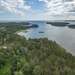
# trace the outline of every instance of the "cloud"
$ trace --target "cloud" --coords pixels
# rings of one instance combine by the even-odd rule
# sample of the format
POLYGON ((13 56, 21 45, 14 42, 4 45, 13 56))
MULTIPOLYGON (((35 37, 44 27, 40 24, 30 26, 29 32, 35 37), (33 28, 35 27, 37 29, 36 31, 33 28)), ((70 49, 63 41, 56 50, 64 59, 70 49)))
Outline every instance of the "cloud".
POLYGON ((71 2, 75 0, 73 0, 62 0, 65 2, 71 2))
POLYGON ((47 10, 46 14, 53 15, 58 15, 63 14, 64 10, 64 8, 62 0, 40 0, 38 1, 43 1, 45 4, 47 10))
POLYGON ((65 15, 65 13, 68 13, 75 12, 75 0, 40 0, 38 1, 43 1, 45 3, 46 9, 47 9, 46 14, 53 15, 65 15))
POLYGON ((26 11, 30 10, 31 6, 27 5, 25 0, 0 0, 0 10, 6 10, 12 13, 16 13, 17 15, 21 15, 21 16, 25 14, 25 10, 26 11))

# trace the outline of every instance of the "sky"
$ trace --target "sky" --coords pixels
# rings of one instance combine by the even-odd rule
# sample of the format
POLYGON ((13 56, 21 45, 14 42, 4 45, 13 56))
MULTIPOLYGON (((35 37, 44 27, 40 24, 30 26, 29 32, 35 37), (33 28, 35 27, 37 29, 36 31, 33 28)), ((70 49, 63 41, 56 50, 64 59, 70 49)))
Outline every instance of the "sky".
POLYGON ((0 18, 1 22, 2 20, 6 20, 10 21, 8 20, 12 21, 13 19, 13 21, 18 20, 63 20, 65 19, 70 20, 68 19, 73 20, 75 20, 75 0, 0 0, 0 18))

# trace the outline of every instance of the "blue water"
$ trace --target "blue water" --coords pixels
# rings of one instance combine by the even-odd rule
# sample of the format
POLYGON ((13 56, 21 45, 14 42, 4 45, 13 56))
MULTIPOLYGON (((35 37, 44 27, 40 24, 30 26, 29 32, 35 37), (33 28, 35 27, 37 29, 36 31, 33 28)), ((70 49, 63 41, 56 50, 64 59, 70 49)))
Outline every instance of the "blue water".
POLYGON ((20 32, 19 34, 26 37, 27 39, 30 38, 45 38, 45 37, 49 39, 50 40, 54 40, 63 47, 65 47, 66 48, 68 52, 70 52, 75 55, 75 29, 68 28, 67 26, 63 27, 59 27, 53 26, 49 24, 46 24, 46 22, 42 22, 38 21, 39 22, 32 22, 33 24, 37 24, 40 26, 37 28, 32 28, 27 30, 27 32, 20 32), (43 33, 38 33, 40 32, 45 32, 43 33))

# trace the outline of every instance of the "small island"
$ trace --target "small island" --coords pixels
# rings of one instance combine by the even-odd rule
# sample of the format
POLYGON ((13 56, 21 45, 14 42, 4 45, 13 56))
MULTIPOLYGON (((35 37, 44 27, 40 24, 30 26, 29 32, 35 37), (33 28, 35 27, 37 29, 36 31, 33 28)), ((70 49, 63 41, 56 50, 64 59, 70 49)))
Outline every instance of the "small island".
POLYGON ((75 24, 71 24, 67 26, 70 27, 68 28, 75 29, 75 24))
POLYGON ((39 31, 39 33, 45 33, 43 31, 39 31))

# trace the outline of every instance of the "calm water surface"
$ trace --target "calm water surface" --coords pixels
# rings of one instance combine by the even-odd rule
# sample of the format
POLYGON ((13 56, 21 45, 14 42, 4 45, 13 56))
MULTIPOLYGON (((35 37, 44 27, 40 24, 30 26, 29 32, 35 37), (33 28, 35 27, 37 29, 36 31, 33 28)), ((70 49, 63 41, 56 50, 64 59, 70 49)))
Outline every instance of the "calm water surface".
POLYGON ((54 40, 63 47, 65 47, 67 50, 68 51, 75 55, 75 29, 68 28, 67 26, 63 27, 59 27, 53 26, 49 24, 47 24, 44 22, 32 22, 33 24, 37 24, 40 26, 37 28, 32 28, 27 30, 27 32, 21 32, 18 34, 24 36, 28 39, 29 38, 44 38, 45 37, 49 39, 50 40, 54 40), (43 33, 38 33, 40 32, 45 32, 43 33))

